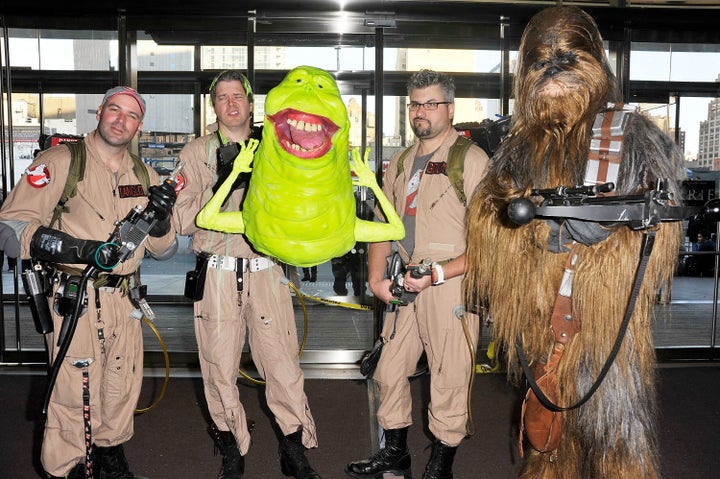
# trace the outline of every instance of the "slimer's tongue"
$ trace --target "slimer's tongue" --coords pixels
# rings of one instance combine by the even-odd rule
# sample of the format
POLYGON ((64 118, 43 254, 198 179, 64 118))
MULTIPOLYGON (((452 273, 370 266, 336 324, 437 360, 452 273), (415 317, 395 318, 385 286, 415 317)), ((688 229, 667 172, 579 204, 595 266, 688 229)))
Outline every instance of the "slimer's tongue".
POLYGON ((319 131, 314 131, 310 132, 302 130, 291 128, 290 135, 292 142, 307 150, 313 150, 321 146, 325 141, 325 136, 323 132, 319 131))

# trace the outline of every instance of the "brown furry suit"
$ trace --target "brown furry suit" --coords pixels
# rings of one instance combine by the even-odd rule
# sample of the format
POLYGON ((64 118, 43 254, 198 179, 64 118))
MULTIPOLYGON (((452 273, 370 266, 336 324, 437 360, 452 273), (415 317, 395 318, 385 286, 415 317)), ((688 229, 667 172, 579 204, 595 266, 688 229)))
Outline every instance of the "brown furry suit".
MULTIPOLYGON (((552 7, 539 12, 528 24, 521 41, 514 91, 516 101, 511 132, 493 158, 490 170, 469 208, 467 299, 484 301, 493 320, 495 340, 506 347, 510 374, 518 374, 515 344, 519 339, 530 364, 546 361, 555 343, 550 318, 568 253, 548 251, 549 224, 540 218, 520 227, 508 222, 505 208, 510 200, 529 195, 530 189, 583 184, 592 125, 598 111, 609 102, 619 101, 619 95, 595 21, 576 7, 552 7)), ((654 350, 650 325, 658 287, 669 284, 673 274, 680 240, 679 222, 661 224, 631 321, 619 354, 601 386, 586 405, 562 414, 564 433, 553 462, 549 453, 527 452, 522 477, 582 479, 603 478, 659 478, 656 439, 654 369, 654 350)), ((612 349, 630 294, 639 259, 643 232, 616 225, 607 239, 588 246, 579 245, 572 299, 573 314, 582 328, 568 343, 558 369, 558 405, 567 406, 576 403, 592 385, 612 349)), ((646 118, 633 113, 625 130, 623 153, 616 192, 621 195, 651 190, 657 178, 669 178, 671 192, 678 194, 682 157, 675 145, 646 118)))

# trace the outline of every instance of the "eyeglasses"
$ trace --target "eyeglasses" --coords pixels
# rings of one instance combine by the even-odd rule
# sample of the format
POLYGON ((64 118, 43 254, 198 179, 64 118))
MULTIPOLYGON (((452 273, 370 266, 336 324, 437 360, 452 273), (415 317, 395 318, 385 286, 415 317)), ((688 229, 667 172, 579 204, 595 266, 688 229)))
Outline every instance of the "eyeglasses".
POLYGON ((453 103, 447 101, 443 102, 437 102, 431 101, 426 103, 410 102, 407 106, 408 110, 413 111, 417 110, 422 107, 426 111, 433 111, 437 109, 439 105, 445 105, 453 103))

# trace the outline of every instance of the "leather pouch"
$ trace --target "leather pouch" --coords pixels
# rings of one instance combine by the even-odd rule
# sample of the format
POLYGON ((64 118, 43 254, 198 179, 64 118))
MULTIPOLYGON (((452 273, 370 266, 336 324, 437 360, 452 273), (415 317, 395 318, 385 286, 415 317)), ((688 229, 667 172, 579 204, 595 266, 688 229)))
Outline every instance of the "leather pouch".
MULTIPOLYGON (((542 453, 550 452, 556 450, 559 445, 562 435, 562 411, 554 411, 544 406, 531 388, 529 388, 522 406, 522 413, 520 439, 520 450, 522 454, 522 446, 523 436, 527 438, 530 445, 536 450, 542 453)), ((539 364, 533 369, 537 384, 545 395, 553 404, 557 404, 557 367, 564 349, 562 344, 556 343, 554 352, 548 364, 539 364)))
POLYGON ((186 278, 184 292, 184 296, 193 301, 198 301, 203 299, 204 293, 204 287, 208 265, 209 255, 202 254, 198 254, 196 258, 196 265, 195 269, 186 273, 186 278))
POLYGON ((360 365, 360 373, 368 379, 372 378, 381 355, 382 349, 384 345, 384 341, 381 337, 375 343, 372 349, 368 352, 365 355, 362 359, 360 365))

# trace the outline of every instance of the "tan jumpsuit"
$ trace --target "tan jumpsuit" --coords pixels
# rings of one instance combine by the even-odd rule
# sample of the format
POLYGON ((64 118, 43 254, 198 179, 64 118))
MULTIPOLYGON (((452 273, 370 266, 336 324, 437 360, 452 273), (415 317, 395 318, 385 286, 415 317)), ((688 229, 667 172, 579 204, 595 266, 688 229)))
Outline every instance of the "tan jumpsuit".
MULTIPOLYGON (((412 401, 408 377, 414 373, 423 350, 426 354, 431 376, 428 414, 429 428, 436 438, 450 446, 457 446, 465 436, 468 418, 467 397, 470 378, 474 371, 475 358, 471 356, 467 339, 456 313, 463 304, 461 293, 462 275, 447 280, 444 284, 430 287, 419 293, 415 301, 386 316, 382 334, 386 341, 374 377, 379 386, 380 404, 377 415, 379 424, 385 429, 396 429, 411 425, 412 401), (394 329, 396 335, 390 339, 394 329)), ((416 223, 415 248, 411 258, 398 243, 398 249, 405 263, 416 264, 426 258, 438 262, 454 259, 466 250, 465 225, 466 208, 458 198, 446 174, 429 174, 426 170, 419 183, 416 223)), ((403 171, 398 176, 397 163, 401 153, 396 154, 390 161, 383 184, 383 190, 399 214, 404 217, 407 184, 410 178, 413 161, 419 147, 417 142, 403 161, 403 171)), ((465 195, 469 200, 486 171, 488 158, 484 151, 473 145, 466 153, 463 178, 465 195)), ((446 162, 449 148, 457 138, 451 133, 428 162, 446 162)), ((476 346, 479 332, 479 322, 476 314, 465 314, 473 350, 476 346)))
MULTIPOLYGON (((309 448, 317 447, 316 429, 304 390, 304 376, 299 364, 299 349, 295 319, 290 290, 281 267, 274 263, 271 268, 242 274, 244 286, 242 293, 238 294, 236 284, 236 272, 208 266, 203 300, 194 303, 196 335, 206 400, 211 418, 220 430, 232 431, 237 440, 241 453, 245 456, 250 446, 250 436, 236 383, 241 356, 247 332, 253 361, 265 381, 267 403, 284 435, 303 429, 303 444, 309 448)), ((184 167, 185 187, 180 191, 174 211, 174 220, 180 234, 193 236, 192 244, 195 251, 239 258, 260 258, 241 234, 228 234, 201 229, 195 225, 195 217, 202 207, 212 196, 212 188, 216 180, 216 151, 219 143, 214 133, 196 139, 185 146, 179 155, 184 167)), ((238 211, 243 192, 237 189, 228 200, 224 211, 238 211)))
MULTIPOLYGON (((143 343, 140 321, 129 316, 135 308, 127 296, 123 296, 119 289, 104 288, 99 291, 101 311, 96 311, 94 285, 88 284, 88 311, 81 316, 63 365, 60 369, 48 408, 41 454, 41 460, 46 473, 63 477, 86 455, 83 427, 82 369, 71 365, 76 359, 92 359, 88 369, 90 394, 92 437, 94 444, 101 447, 114 446, 128 441, 134 433, 133 418, 141 388, 143 367, 143 343)), ((87 158, 84 179, 78 183, 78 193, 66 203, 68 209, 54 227, 76 238, 106 241, 114 229, 114 222, 122 220, 133 207, 147 204, 147 192, 135 188, 141 183, 132 171, 133 163, 129 154, 125 155, 117 175, 105 167, 95 147, 94 131, 85 138, 87 158), (121 190, 144 195, 122 197, 121 190)), ((66 146, 60 145, 40 154, 29 169, 45 164, 50 174, 50 182, 43 187, 32 187, 24 174, 0 209, 0 220, 13 226, 18 233, 24 225, 20 238, 22 258, 28 258, 31 238, 39 226, 49 226, 54 208, 60 197, 68 175, 71 154, 66 146)), ((173 228, 166 236, 159 238, 149 237, 144 246, 138 249, 133 256, 113 270, 113 274, 125 275, 135 272, 141 263, 145 247, 157 255, 165 252, 175 240, 175 232, 173 228)), ((53 360, 58 350, 54 332, 45 336, 53 360)), ((62 317, 53 313, 54 331, 60 332, 62 317)), ((148 167, 151 185, 160 183, 157 173, 148 167)), ((72 265, 80 271, 86 265, 72 265)))

